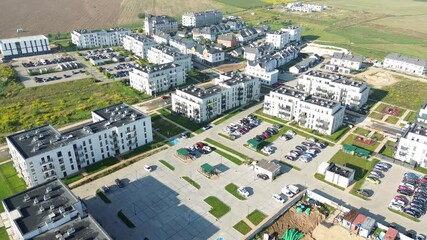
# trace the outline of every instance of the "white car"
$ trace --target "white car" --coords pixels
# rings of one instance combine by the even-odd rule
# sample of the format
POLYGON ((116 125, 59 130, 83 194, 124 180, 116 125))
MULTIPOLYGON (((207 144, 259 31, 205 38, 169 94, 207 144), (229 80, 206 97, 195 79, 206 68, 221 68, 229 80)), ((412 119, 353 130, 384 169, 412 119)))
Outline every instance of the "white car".
POLYGON ((285 187, 285 188, 282 189, 282 193, 286 196, 290 198, 294 197, 295 195, 296 194, 292 192, 292 191, 285 187))
POLYGON ((188 137, 187 133, 182 133, 181 136, 182 139, 187 139, 188 137))
POLYGON ((272 197, 275 201, 282 203, 282 204, 286 202, 285 201, 279 194, 273 194, 272 197))
POLYGON ((213 127, 211 125, 207 125, 201 128, 206 131, 207 130, 213 127))
POLYGON ((201 149, 209 153, 213 151, 212 150, 209 146, 205 146, 201 149))
POLYGON ((312 149, 310 149, 305 152, 313 155, 316 155, 316 150, 312 149))
POLYGON ((261 149, 262 152, 268 155, 271 155, 273 152, 271 147, 263 147, 265 148, 261 149))
POLYGON ((151 172, 152 171, 152 167, 148 165, 145 165, 144 168, 144 170, 148 171, 146 172, 151 172))
POLYGON ((290 130, 288 130, 285 134, 287 135, 296 136, 296 133, 294 131, 290 130))
POLYGON ((245 188, 241 187, 237 189, 237 192, 241 195, 247 198, 248 196, 249 198, 249 193, 245 188))
POLYGON ((398 204, 396 204, 392 201, 389 205, 389 208, 399 211, 402 211, 402 206, 398 204))

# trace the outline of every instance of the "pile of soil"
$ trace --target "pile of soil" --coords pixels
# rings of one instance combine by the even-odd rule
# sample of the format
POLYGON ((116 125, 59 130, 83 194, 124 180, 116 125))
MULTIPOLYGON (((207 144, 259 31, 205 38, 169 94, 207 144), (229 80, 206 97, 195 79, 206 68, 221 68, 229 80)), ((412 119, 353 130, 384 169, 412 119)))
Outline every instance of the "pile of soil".
POLYGON ((313 231, 325 217, 316 209, 312 209, 311 213, 308 217, 305 212, 299 213, 296 212, 296 206, 291 207, 286 213, 279 217, 272 225, 268 227, 266 231, 270 236, 273 235, 280 237, 284 234, 287 229, 294 228, 306 234, 303 240, 313 240, 314 238, 310 237, 313 231))

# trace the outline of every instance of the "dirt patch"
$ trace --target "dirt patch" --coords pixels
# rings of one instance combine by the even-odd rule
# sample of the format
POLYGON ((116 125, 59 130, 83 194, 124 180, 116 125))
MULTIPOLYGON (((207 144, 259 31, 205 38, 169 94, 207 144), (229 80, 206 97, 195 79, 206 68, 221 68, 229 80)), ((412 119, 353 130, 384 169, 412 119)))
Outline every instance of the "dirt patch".
POLYGON ((316 209, 312 209, 311 215, 307 216, 304 212, 300 213, 296 213, 296 207, 294 206, 284 214, 280 217, 270 226, 265 231, 270 235, 276 233, 280 238, 284 234, 287 229, 294 228, 305 233, 303 240, 315 240, 312 237, 312 233, 314 230, 325 217, 316 209))
POLYGON ((226 64, 216 67, 216 69, 222 72, 227 72, 235 70, 240 70, 245 68, 246 64, 244 63, 236 63, 234 64, 226 64))
POLYGON ((341 226, 337 225, 328 226, 328 224, 319 224, 314 231, 312 235, 314 239, 319 240, 343 240, 341 239, 350 240, 361 240, 365 239, 365 238, 358 236, 352 233, 341 226))
POLYGON ((0 14, 0 38, 17 37, 16 29, 21 28, 26 30, 18 36, 53 33, 54 34, 58 32, 69 32, 75 29, 84 28, 89 28, 93 29, 116 26, 119 16, 121 0, 58 0, 54 1, 50 0, 2 0, 1 5, 2 9, 8 9, 0 14))
POLYGON ((387 70, 380 69, 371 67, 366 71, 362 73, 356 75, 356 78, 362 79, 375 88, 380 88, 391 85, 399 81, 399 80, 395 78, 393 74, 392 74, 387 70))

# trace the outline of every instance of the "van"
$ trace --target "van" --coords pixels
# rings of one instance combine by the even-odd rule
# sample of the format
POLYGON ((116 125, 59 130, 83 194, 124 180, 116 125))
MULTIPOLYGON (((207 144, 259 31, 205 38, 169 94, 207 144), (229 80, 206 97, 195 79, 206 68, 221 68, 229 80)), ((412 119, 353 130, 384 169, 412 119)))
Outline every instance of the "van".
POLYGON ((293 185, 287 185, 286 188, 295 194, 298 194, 300 190, 297 186, 293 185))

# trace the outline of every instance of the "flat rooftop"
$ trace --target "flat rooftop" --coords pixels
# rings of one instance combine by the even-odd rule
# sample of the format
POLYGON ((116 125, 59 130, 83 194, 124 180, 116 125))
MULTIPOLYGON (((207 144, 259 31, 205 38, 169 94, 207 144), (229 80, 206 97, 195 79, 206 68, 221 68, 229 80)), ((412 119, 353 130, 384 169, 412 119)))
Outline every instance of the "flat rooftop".
POLYGON ((111 28, 109 29, 99 29, 95 30, 87 29, 78 29, 73 31, 82 34, 94 33, 103 32, 127 32, 132 30, 125 28, 111 28))
POLYGON ((272 91, 273 92, 274 92, 285 95, 290 96, 297 98, 300 98, 307 97, 309 94, 303 91, 286 86, 282 86, 272 91))
POLYGON ((16 223, 20 231, 24 234, 35 230, 39 227, 46 225, 46 222, 57 221, 62 218, 64 213, 68 213, 75 210, 73 204, 79 201, 63 183, 59 180, 52 180, 31 188, 7 198, 3 200, 4 204, 11 215, 13 215, 16 223))
POLYGON ((338 165, 332 162, 327 170, 328 171, 329 171, 344 177, 349 178, 354 171, 355 170, 344 166, 338 165))
POLYGON ((132 38, 140 42, 145 43, 155 43, 155 41, 146 36, 137 34, 133 34, 135 35, 128 35, 128 37, 132 38))
POLYGON ((389 59, 404 62, 420 66, 422 66, 426 67, 427 65, 427 61, 423 59, 415 58, 410 57, 401 55, 396 53, 392 53, 388 55, 387 54, 386 59, 389 59))
MULTIPOLYGON (((427 128, 423 126, 416 124, 412 125, 408 130, 409 130, 408 133, 410 132, 414 134, 420 135, 426 137, 427 137, 427 128)), ((407 134, 404 134, 404 136, 405 138, 407 134)))
POLYGON ((230 78, 230 79, 222 81, 221 83, 226 85, 231 86, 241 83, 254 80, 255 79, 259 79, 256 77, 252 77, 254 76, 247 75, 241 72, 235 71, 231 71, 229 72, 223 73, 222 75, 230 78))
POLYGON ((2 39, 0 39, 0 43, 12 43, 20 41, 24 41, 44 39, 48 40, 48 38, 43 35, 35 35, 33 36, 26 36, 14 38, 2 39))
POLYGON ((270 172, 274 172, 278 169, 280 169, 280 165, 276 164, 276 163, 262 159, 257 162, 256 165, 257 166, 261 168, 270 172))
POLYGON ((221 93, 222 89, 221 87, 217 86, 215 86, 207 88, 206 89, 195 86, 189 86, 182 89, 181 90, 181 91, 196 97, 201 98, 201 99, 210 97, 221 93))
POLYGON ((180 66, 180 65, 173 63, 166 63, 164 64, 163 64, 152 66, 147 65, 139 67, 135 67, 135 69, 141 71, 145 73, 153 73, 169 69, 172 69, 180 66))
POLYGON ((111 238, 90 215, 84 218, 76 218, 69 222, 57 228, 53 229, 38 236, 33 238, 33 240, 57 240, 63 237, 68 240, 90 240, 94 239, 101 240, 107 240, 111 239, 111 238))
POLYGON ((335 74, 319 71, 310 71, 304 75, 310 76, 319 77, 319 78, 328 79, 335 83, 351 86, 357 87, 366 86, 366 83, 361 81, 358 81, 340 74, 335 74))
POLYGON ((185 56, 179 52, 172 47, 171 47, 164 45, 160 44, 162 45, 159 45, 151 47, 151 48, 159 50, 164 53, 168 55, 176 57, 179 56, 185 56))
POLYGON ((82 126, 82 127, 68 131, 60 132, 50 125, 46 125, 29 130, 16 133, 6 137, 15 147, 24 158, 29 158, 66 145, 75 140, 110 128, 125 125, 140 119, 147 117, 144 113, 124 103, 120 103, 93 111, 94 113, 103 118, 103 120, 82 126))

